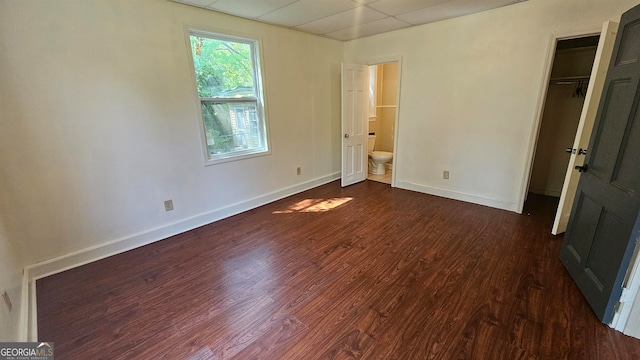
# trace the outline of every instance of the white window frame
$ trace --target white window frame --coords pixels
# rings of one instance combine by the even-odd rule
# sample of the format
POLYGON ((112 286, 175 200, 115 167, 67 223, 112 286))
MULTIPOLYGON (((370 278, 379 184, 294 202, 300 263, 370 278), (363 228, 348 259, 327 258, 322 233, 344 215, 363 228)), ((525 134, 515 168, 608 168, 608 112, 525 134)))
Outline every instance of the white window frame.
POLYGON ((264 98, 260 45, 260 40, 249 37, 224 34, 217 31, 207 31, 186 27, 186 34, 187 46, 191 77, 196 101, 196 110, 203 154, 205 161, 205 166, 263 156, 271 154, 270 139, 266 117, 265 102, 264 98), (190 38, 192 36, 197 36, 226 41, 241 43, 249 45, 251 49, 253 68, 254 90, 256 96, 252 97, 245 96, 241 98, 229 97, 201 98, 199 95, 190 38), (202 111, 202 102, 228 102, 233 112, 234 103, 251 102, 255 102, 256 112, 258 120, 259 137, 260 141, 264 146, 260 149, 254 149, 240 150, 222 154, 210 155, 207 139, 204 118, 202 111))

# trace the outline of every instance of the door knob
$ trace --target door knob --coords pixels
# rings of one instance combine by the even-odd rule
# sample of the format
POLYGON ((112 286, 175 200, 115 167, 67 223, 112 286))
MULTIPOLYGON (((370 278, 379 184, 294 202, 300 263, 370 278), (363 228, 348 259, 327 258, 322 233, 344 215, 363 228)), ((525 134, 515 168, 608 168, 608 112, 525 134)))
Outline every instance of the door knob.
POLYGON ((575 166, 575 169, 579 171, 580 173, 585 172, 588 170, 588 166, 586 163, 582 166, 575 166))
POLYGON ((579 155, 586 155, 587 153, 587 149, 584 149, 580 148, 578 152, 579 155))
POLYGON ((349 138, 349 134, 344 134, 344 138, 347 139, 349 138))
POLYGON ((566 149, 565 151, 570 154, 573 153, 575 153, 575 149, 571 148, 566 148, 566 149))

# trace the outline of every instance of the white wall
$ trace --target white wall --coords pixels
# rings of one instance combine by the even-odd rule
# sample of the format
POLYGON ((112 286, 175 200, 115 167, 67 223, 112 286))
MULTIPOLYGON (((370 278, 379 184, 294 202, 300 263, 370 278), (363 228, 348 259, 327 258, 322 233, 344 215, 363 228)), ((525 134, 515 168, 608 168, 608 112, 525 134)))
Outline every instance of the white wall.
POLYGON ((0 342, 18 341, 19 337, 19 327, 21 308, 21 296, 22 270, 23 264, 19 255, 14 245, 9 240, 4 229, 4 225, 0 216, 0 342), (9 296, 12 306, 11 310, 6 306, 1 296, 5 290, 9 296))
POLYGON ((161 237, 163 227, 172 226, 171 231, 182 231, 194 224, 190 219, 207 219, 206 214, 271 193, 301 187, 334 177, 340 170, 340 66, 343 56, 343 43, 163 0, 53 0, 49 1, 4 1, 0 3, 0 169, 0 213, 5 214, 6 232, 10 239, 19 239, 20 249, 29 265, 118 240, 124 240, 150 232, 161 237), (185 38, 186 25, 257 37, 262 40, 263 66, 272 155, 205 167, 198 132, 197 109, 188 62, 190 57, 185 38), (165 213, 162 202, 173 198, 175 211, 165 213), (302 175, 296 176, 296 167, 302 167, 302 175))
POLYGON ((494 10, 347 42, 345 48, 345 61, 366 63, 376 59, 399 55, 403 56, 399 118, 398 147, 395 156, 396 186, 516 211, 520 211, 532 156, 530 146, 537 132, 539 104, 543 94, 550 44, 554 36, 582 32, 599 32, 605 20, 619 20, 621 13, 637 4, 637 0, 532 0, 494 10), (443 170, 450 170, 450 180, 441 179, 443 170))

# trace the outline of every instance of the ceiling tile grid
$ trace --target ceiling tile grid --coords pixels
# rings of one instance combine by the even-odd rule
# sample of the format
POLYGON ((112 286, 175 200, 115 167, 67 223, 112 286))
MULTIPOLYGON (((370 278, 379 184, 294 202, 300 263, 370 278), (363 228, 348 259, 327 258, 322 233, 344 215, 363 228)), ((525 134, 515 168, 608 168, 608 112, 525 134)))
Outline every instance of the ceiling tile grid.
POLYGON ((263 21, 286 26, 295 26, 304 24, 349 10, 359 6, 356 2, 349 0, 299 0, 288 5, 258 17, 257 20, 263 21))
POLYGON ((342 41, 346 41, 409 27, 466 15, 526 1, 527 0, 169 0, 182 3, 297 30, 342 41))
POLYGON ((359 6, 359 7, 317 20, 296 27, 296 29, 315 34, 327 34, 338 30, 355 26, 386 18, 390 18, 385 14, 364 6, 359 6))
POLYGON ((399 20, 393 17, 387 17, 379 20, 348 28, 339 30, 326 34, 327 37, 338 40, 345 41, 392 31, 397 30, 411 26, 410 24, 399 20))

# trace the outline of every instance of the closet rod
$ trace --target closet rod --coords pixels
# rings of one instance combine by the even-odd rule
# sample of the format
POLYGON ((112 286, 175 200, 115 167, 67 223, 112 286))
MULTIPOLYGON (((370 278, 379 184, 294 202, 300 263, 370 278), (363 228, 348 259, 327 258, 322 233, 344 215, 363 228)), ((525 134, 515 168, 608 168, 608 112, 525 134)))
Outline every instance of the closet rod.
POLYGON ((557 84, 561 85, 570 84, 575 84, 580 83, 589 82, 590 78, 589 76, 582 76, 580 77, 565 77, 553 78, 550 80, 550 84, 557 84))

